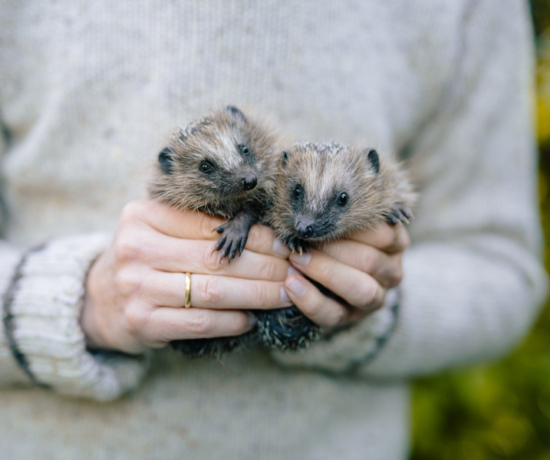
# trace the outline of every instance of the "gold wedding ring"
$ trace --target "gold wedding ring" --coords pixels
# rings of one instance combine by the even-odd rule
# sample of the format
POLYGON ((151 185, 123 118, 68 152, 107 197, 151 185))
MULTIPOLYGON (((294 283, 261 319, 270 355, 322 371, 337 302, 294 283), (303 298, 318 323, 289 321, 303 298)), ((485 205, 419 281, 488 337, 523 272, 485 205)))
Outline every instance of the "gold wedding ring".
POLYGON ((191 273, 186 271, 185 276, 185 303, 184 307, 188 310, 191 306, 191 273))

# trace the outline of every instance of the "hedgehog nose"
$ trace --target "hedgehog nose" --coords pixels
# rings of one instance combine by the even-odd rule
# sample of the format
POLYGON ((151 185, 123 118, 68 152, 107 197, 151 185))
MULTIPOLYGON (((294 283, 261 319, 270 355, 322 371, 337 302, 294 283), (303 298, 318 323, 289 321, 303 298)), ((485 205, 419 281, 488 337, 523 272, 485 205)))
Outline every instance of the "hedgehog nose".
POLYGON ((256 176, 252 173, 246 173, 243 177, 241 182, 244 189, 247 190, 251 190, 255 188, 257 184, 257 180, 256 176))
POLYGON ((296 230, 298 234, 301 238, 307 239, 312 237, 313 235, 313 229, 312 222, 310 221, 299 221, 296 226, 296 230))

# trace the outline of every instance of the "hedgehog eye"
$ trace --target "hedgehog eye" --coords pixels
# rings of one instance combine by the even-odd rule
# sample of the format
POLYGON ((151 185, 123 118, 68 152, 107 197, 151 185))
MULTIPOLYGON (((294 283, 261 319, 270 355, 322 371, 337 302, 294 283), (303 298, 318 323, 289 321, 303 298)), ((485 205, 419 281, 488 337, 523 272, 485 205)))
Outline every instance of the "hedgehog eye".
POLYGON ((202 161, 199 167, 201 172, 208 174, 212 172, 213 171, 213 167, 211 163, 207 161, 202 161))
POLYGON ((347 203, 349 199, 349 198, 348 194, 344 192, 340 194, 337 200, 337 204, 340 206, 345 206, 347 203))
POLYGON ((239 144, 238 147, 241 153, 246 155, 247 154, 249 153, 249 150, 245 145, 239 144))
POLYGON ((293 195, 296 200, 302 198, 303 194, 303 189, 301 185, 297 185, 293 190, 293 195))

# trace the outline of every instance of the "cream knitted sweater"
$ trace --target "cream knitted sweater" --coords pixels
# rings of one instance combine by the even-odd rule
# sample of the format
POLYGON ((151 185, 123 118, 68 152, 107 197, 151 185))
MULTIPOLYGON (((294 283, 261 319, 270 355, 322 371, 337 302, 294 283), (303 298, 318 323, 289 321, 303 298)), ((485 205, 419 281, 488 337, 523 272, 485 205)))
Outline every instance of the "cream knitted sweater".
POLYGON ((541 265, 535 189, 535 162, 529 115, 532 51, 527 5, 520 1, 402 0, 380 2, 307 0, 299 2, 217 0, 207 1, 147 2, 142 0, 42 2, 0 0, 0 120, 4 136, 0 136, 4 239, 0 246, 3 323, 0 339, 0 459, 352 459, 391 460, 407 457, 408 377, 499 356, 528 330, 545 292, 545 276, 541 265), (146 357, 88 353, 78 323, 85 274, 94 258, 106 247, 124 203, 145 196, 148 168, 171 130, 223 102, 249 106, 268 115, 296 140, 363 140, 408 159, 421 197, 410 232, 413 242, 404 259, 405 278, 387 306, 352 329, 299 355, 276 355, 258 351, 232 355, 220 362, 186 361, 168 349, 146 357))

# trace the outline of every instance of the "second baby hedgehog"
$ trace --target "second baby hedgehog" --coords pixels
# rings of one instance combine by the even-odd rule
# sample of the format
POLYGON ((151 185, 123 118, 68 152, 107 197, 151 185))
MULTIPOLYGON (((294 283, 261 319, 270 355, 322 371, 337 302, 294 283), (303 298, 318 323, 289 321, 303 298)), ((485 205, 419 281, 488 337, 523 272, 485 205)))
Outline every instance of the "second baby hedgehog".
MULTIPOLYGON (((266 218, 279 237, 293 250, 301 251, 310 246, 316 246, 345 237, 355 231, 372 228, 386 221, 393 225, 399 222, 407 223, 412 216, 410 209, 416 198, 407 176, 398 163, 387 157, 379 155, 375 149, 343 145, 335 142, 323 144, 306 142, 293 145, 292 149, 283 152, 273 205, 266 218)), ((318 328, 295 307, 258 313, 260 332, 265 344, 280 349, 293 349, 305 347, 316 335, 318 328)), ((324 294, 335 297, 329 290, 315 283, 324 294)))

